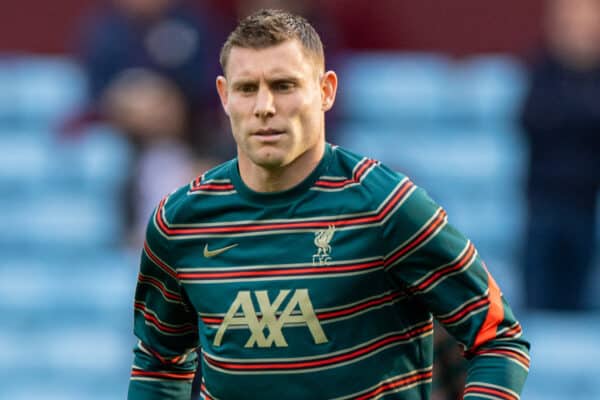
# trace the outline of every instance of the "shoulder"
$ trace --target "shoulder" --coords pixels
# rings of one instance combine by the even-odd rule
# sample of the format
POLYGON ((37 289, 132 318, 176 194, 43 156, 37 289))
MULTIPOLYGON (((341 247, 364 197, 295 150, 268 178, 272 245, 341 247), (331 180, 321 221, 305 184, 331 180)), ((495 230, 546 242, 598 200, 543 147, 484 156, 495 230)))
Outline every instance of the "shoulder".
POLYGON ((225 196, 232 195, 236 193, 230 178, 229 171, 235 161, 231 160, 211 169, 198 176, 187 184, 180 187, 164 197, 158 205, 156 211, 164 221, 170 224, 175 224, 193 222, 201 222, 197 219, 202 219, 202 215, 209 213, 211 209, 217 206, 221 203, 225 196))
POLYGON ((360 182, 361 191, 369 193, 380 201, 383 207, 398 206, 394 214, 403 218, 413 218, 429 214, 439 209, 439 205, 433 201, 425 190, 417 185, 404 173, 396 171, 384 164, 367 156, 363 156, 343 148, 334 146, 336 155, 332 170, 342 171, 346 174, 352 174, 356 180, 360 182))
POLYGON ((228 179, 227 171, 232 161, 220 165, 204 173, 186 185, 180 187, 163 197, 154 210, 147 225, 146 234, 145 251, 151 253, 160 261, 174 266, 172 253, 173 247, 173 239, 180 237, 180 231, 182 227, 204 222, 213 214, 220 201, 211 195, 213 191, 212 186, 217 186, 215 192, 219 193, 223 192, 219 188, 226 186, 228 179), (202 195, 206 187, 209 195, 202 195))
POLYGON ((395 171, 379 161, 368 156, 359 154, 347 149, 337 146, 332 146, 334 155, 332 164, 330 168, 333 174, 343 176, 351 179, 359 183, 364 189, 381 195, 385 195, 404 182, 410 181, 408 177, 399 171, 395 171))

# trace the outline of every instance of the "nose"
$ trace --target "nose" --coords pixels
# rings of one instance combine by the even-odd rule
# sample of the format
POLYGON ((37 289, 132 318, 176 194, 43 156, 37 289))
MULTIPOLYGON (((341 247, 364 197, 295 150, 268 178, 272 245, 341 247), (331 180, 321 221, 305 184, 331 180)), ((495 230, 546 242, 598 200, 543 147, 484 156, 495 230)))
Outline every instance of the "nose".
POLYGON ((272 116, 275 114, 275 110, 274 97, 272 91, 262 85, 257 92, 256 100, 254 108, 254 115, 258 118, 264 119, 272 116))

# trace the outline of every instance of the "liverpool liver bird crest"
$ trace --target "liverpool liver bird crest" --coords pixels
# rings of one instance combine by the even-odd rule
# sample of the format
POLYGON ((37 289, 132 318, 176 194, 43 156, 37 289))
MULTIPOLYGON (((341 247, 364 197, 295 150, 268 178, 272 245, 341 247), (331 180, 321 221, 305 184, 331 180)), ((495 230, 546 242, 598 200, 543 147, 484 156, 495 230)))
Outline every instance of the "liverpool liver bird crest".
POLYGON ((317 252, 313 256, 313 265, 326 265, 331 259, 330 255, 331 251, 331 247, 330 243, 335 232, 335 226, 330 225, 327 229, 315 232, 314 244, 317 248, 317 252))

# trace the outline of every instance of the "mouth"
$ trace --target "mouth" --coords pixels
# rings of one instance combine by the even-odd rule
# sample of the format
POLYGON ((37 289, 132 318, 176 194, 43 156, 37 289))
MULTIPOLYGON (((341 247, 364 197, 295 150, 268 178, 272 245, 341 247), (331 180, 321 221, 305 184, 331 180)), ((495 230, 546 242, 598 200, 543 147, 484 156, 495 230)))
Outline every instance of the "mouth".
POLYGON ((262 141, 274 141, 279 139, 285 132, 285 131, 273 129, 263 129, 256 131, 251 135, 262 141))

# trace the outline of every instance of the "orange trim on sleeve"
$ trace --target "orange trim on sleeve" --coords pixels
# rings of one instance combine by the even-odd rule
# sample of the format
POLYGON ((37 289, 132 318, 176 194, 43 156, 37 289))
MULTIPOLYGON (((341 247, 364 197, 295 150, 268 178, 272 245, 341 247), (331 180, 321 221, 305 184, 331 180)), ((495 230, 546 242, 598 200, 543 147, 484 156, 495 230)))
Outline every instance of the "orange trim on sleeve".
POLYGON ((486 318, 476 336, 473 347, 476 348, 497 336, 497 328, 504 318, 504 311, 502 302, 500 289, 493 278, 488 271, 488 283, 489 293, 488 295, 489 307, 486 318))

